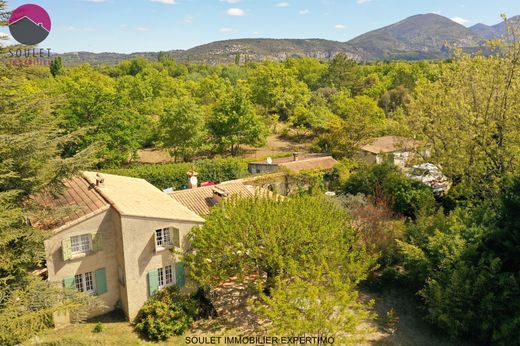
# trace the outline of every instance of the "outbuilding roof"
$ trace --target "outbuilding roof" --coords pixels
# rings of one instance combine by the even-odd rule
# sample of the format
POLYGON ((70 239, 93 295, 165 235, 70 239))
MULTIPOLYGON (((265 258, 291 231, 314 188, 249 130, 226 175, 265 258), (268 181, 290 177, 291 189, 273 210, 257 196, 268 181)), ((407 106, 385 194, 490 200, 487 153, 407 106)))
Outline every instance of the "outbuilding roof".
POLYGON ((395 136, 383 136, 375 139, 370 143, 360 148, 364 151, 369 152, 374 154, 385 153, 390 153, 402 150, 410 150, 418 148, 422 142, 411 139, 405 137, 395 136))
POLYGON ((330 169, 334 167, 338 162, 331 156, 325 154, 317 153, 310 153, 288 157, 277 158, 273 159, 271 163, 268 163, 266 160, 262 161, 251 162, 250 165, 261 165, 270 166, 285 167, 289 170, 294 172, 298 172, 303 170, 322 169, 330 169))
POLYGON ((204 187, 175 191, 168 194, 172 197, 171 198, 180 203, 199 215, 205 215, 209 214, 211 208, 218 203, 214 199, 214 189, 222 190, 229 193, 230 196, 240 196, 244 198, 253 197, 254 195, 254 189, 247 186, 240 182, 230 182, 212 186, 204 187))

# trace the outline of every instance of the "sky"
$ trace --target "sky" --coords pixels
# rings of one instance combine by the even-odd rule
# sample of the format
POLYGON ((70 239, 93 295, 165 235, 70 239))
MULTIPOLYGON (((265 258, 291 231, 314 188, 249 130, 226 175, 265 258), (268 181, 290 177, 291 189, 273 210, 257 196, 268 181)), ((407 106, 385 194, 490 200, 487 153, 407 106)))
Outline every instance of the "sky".
MULTIPOLYGON (((50 35, 40 46, 58 53, 79 51, 127 53, 149 51, 166 51, 176 49, 188 49, 198 45, 220 40, 239 38, 320 38, 341 41, 346 41, 366 32, 388 25, 413 15, 424 13, 437 13, 467 26, 482 23, 490 25, 500 22, 500 14, 505 12, 509 16, 520 15, 520 0, 514 0, 291 0, 100 0, 7 0, 11 9, 27 3, 38 4, 47 10, 52 20, 52 29, 50 35)), ((8 28, 1 28, 0 33, 8 34, 8 28)))

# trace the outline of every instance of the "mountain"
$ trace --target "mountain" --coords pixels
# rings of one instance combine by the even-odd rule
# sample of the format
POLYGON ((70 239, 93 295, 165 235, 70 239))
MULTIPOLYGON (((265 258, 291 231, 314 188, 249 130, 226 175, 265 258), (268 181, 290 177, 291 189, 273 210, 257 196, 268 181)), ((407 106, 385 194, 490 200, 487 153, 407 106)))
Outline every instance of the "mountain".
MULTIPOLYGON (((502 23, 492 26, 481 24, 468 28, 440 15, 434 14, 423 14, 410 17, 399 22, 364 34, 346 42, 342 42, 319 39, 239 39, 213 42, 186 50, 175 50, 166 52, 179 62, 207 63, 212 65, 235 63, 237 58, 242 62, 271 60, 282 61, 290 57, 312 57, 324 60, 332 59, 337 53, 345 53, 353 59, 358 61, 391 60, 401 59, 406 60, 431 59, 440 59, 448 57, 450 48, 459 47, 472 51, 480 46, 482 41, 505 31, 506 24, 502 23)), ((159 52, 144 52, 131 54, 75 52, 61 54, 65 64, 71 65, 84 63, 99 64, 116 64, 122 60, 140 57, 156 61, 159 52)))
POLYGON ((365 51, 374 59, 426 59, 447 57, 448 47, 463 47, 468 48, 478 46, 480 39, 481 38, 463 26, 445 17, 435 14, 423 14, 413 16, 392 25, 366 33, 348 42, 352 45, 365 51))
MULTIPOLYGON (((469 28, 472 32, 476 34, 483 39, 490 40, 488 39, 498 38, 505 35, 507 32, 507 25, 504 21, 492 26, 489 26, 485 24, 479 23, 469 28)), ((520 22, 520 16, 516 16, 508 19, 508 23, 515 22, 520 22)))
MULTIPOLYGON (((234 63, 238 57, 241 62, 248 61, 259 61, 270 60, 281 61, 291 57, 310 57, 327 60, 341 52, 358 61, 370 59, 363 51, 356 48, 347 43, 320 39, 238 39, 234 40, 219 41, 199 46, 186 50, 178 50, 165 52, 179 62, 185 62, 206 63, 211 65, 234 63)), ((122 60, 141 57, 153 60, 157 59, 158 52, 147 52, 127 54, 111 53, 103 53, 75 52, 62 54, 61 55, 65 64, 73 64, 89 63, 98 64, 114 64, 122 60)))

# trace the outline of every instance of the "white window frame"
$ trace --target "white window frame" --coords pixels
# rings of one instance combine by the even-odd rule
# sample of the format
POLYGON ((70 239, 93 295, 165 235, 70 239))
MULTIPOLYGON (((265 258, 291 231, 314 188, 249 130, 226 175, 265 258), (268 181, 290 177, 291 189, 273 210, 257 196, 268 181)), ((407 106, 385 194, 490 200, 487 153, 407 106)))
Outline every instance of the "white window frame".
POLYGON ((93 272, 85 272, 87 273, 77 274, 74 276, 74 280, 75 288, 80 292, 85 292, 90 294, 94 294, 95 292, 95 276, 93 272))
POLYGON ((166 227, 168 228, 163 228, 155 230, 155 236, 156 248, 162 249, 165 248, 170 248, 174 245, 173 244, 170 233, 171 227, 166 227))
POLYGON ((175 275, 175 271, 172 265, 170 265, 165 267, 157 269, 158 275, 159 289, 161 289, 174 285, 176 281, 175 275))
POLYGON ((91 234, 82 234, 80 235, 73 236, 70 238, 71 244, 71 253, 73 256, 76 255, 86 254, 92 251, 92 238, 91 234))

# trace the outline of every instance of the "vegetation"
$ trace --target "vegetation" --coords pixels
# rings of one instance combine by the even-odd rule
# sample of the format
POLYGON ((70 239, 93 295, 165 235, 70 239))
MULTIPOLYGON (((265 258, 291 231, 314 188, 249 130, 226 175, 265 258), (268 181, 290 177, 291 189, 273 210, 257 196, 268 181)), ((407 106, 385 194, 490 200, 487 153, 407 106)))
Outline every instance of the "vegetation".
POLYGON ((232 200, 220 207, 213 208, 203 227, 193 230, 190 236, 191 251, 185 256, 192 277, 203 287, 211 288, 233 277, 244 280, 253 275, 257 275, 258 292, 263 292, 257 305, 258 313, 273 322, 274 332, 310 333, 315 336, 332 335, 344 336, 344 333, 356 333, 359 323, 369 316, 365 306, 359 302, 355 286, 365 278, 374 265, 375 258, 367 253, 359 243, 347 214, 330 200, 316 196, 295 197, 282 201, 267 198, 247 200, 232 200))
POLYGON ((155 341, 164 340, 171 336, 178 335, 182 335, 191 324, 198 314, 198 309, 197 302, 189 296, 182 295, 178 287, 174 285, 159 291, 145 303, 139 312, 134 322, 136 330, 142 333, 148 338, 155 341))

